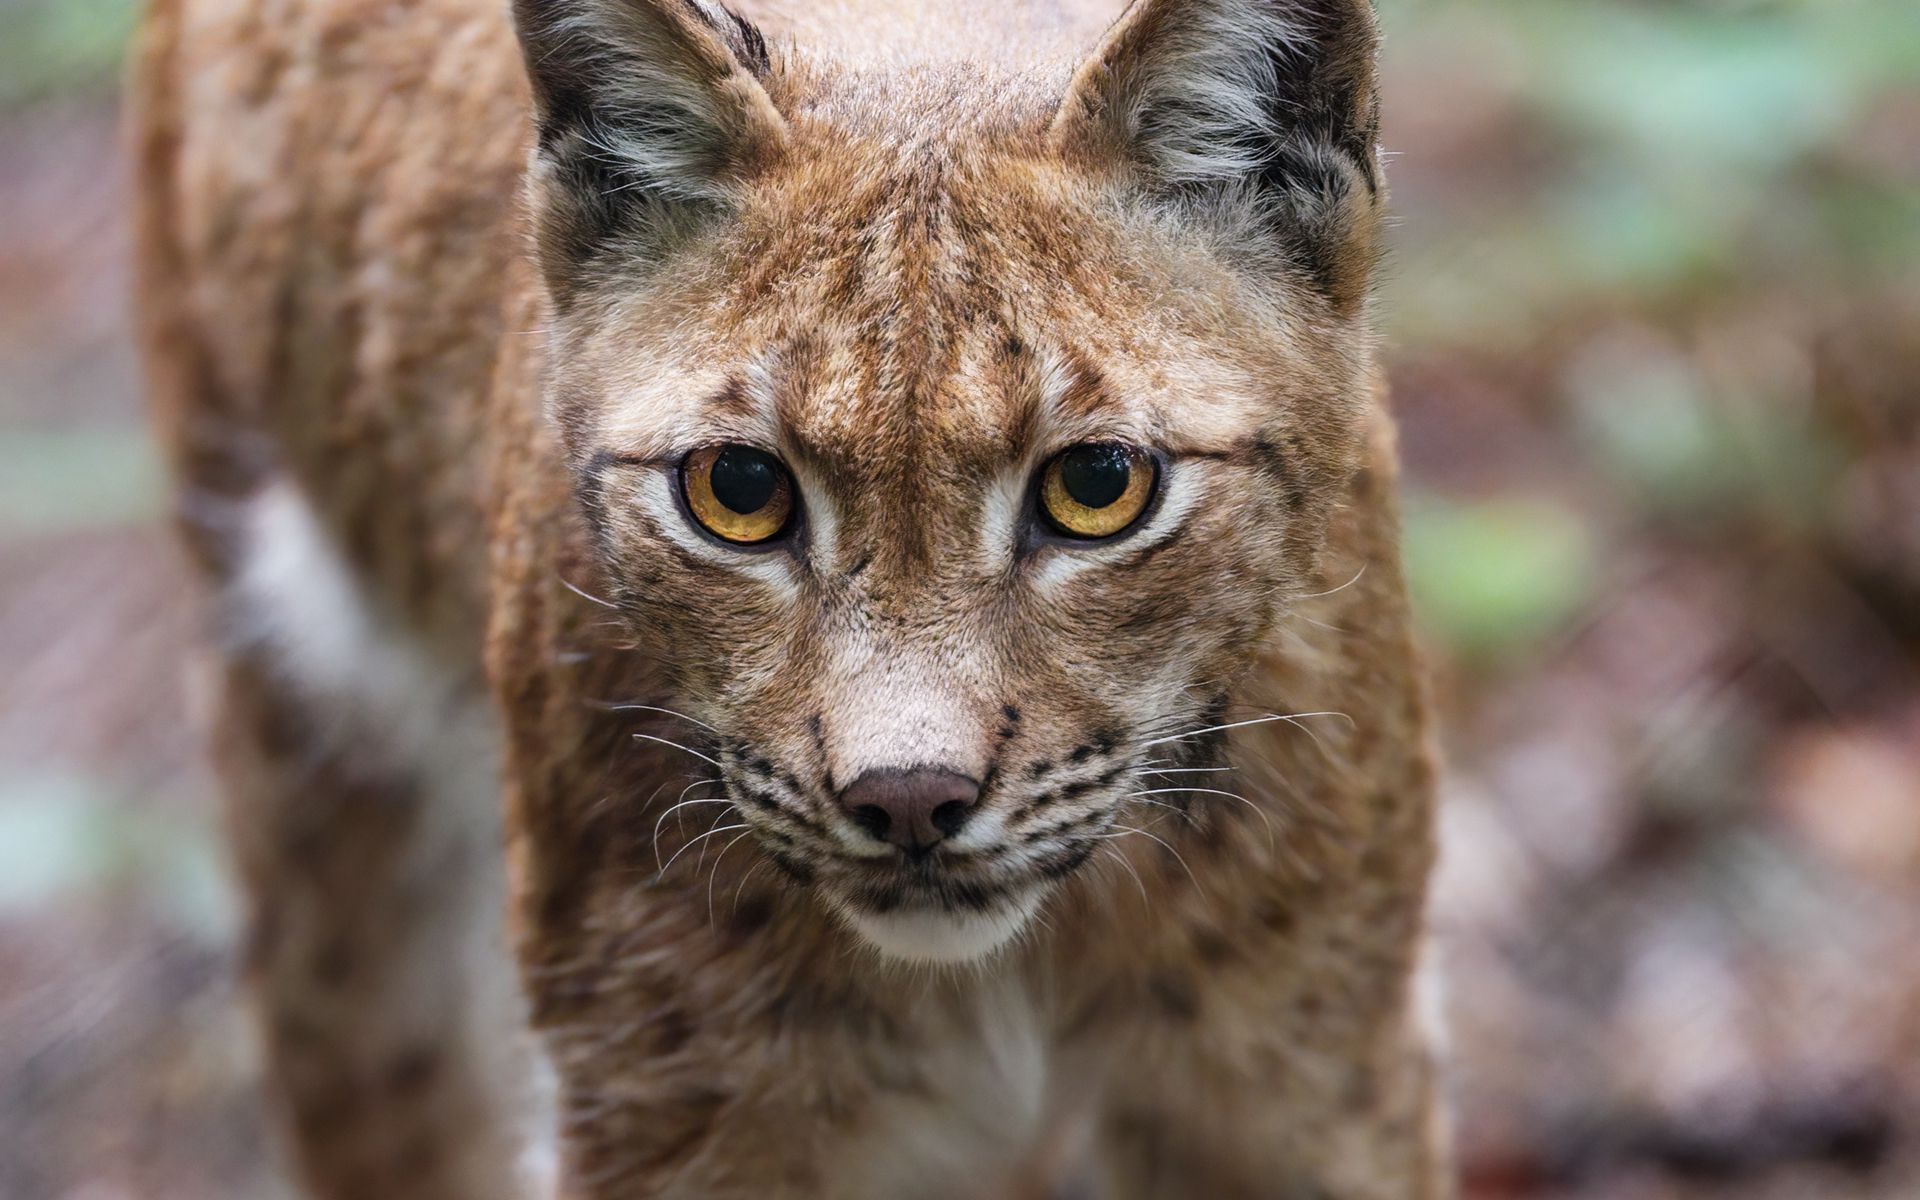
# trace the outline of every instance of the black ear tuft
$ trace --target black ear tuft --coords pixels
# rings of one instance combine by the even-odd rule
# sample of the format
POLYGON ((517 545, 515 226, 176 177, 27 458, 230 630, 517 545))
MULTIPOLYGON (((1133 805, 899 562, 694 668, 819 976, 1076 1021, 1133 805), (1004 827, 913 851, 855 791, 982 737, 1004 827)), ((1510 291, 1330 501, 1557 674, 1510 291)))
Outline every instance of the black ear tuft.
POLYGON ((764 35, 754 24, 730 9, 717 6, 719 18, 709 17, 710 23, 727 38, 730 46, 739 61, 758 78, 763 80, 771 73, 771 59, 764 35), (718 23, 724 21, 725 27, 718 23))
POLYGON ((767 41, 753 24, 709 0, 515 0, 515 15, 534 93, 538 137, 534 177, 542 266, 561 301, 586 272, 614 261, 643 264, 664 254, 676 236, 729 207, 739 174, 780 144, 785 126, 762 85, 773 73, 767 41))
POLYGON ((1342 308, 1364 296, 1380 205, 1375 23, 1369 0, 1136 0, 1077 74, 1055 121, 1053 135, 1061 151, 1097 167, 1120 167, 1151 195, 1209 210, 1214 216, 1257 228, 1260 244, 1274 246, 1342 308))

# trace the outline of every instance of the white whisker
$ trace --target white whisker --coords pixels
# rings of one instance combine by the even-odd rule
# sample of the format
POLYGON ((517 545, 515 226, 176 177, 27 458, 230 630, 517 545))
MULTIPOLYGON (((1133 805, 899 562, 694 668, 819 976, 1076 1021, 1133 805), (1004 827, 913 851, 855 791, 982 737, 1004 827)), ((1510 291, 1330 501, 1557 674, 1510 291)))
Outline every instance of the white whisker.
MULTIPOLYGON (((1191 815, 1175 805, 1149 799, 1142 799, 1142 803, 1149 806, 1159 807, 1167 811, 1174 813, 1184 819, 1191 821, 1191 815)), ((1144 795, 1143 793, 1130 794, 1136 797, 1144 795)))
POLYGON ((742 877, 736 887, 736 891, 730 910, 730 918, 737 913, 744 888, 757 872, 766 865, 768 860, 763 857, 754 864, 742 877))
POLYGON ((681 750, 718 768, 724 769, 723 765, 714 759, 691 748, 671 740, 643 733, 632 734, 633 739, 652 742, 681 750))
POLYGON ((1235 793, 1217 789, 1188 787, 1172 787, 1145 790, 1125 794, 1131 797, 1137 797, 1170 794, 1201 794, 1225 796, 1247 803, 1252 803, 1235 793))
POLYGON ((665 874, 683 853, 694 845, 718 834, 749 828, 747 824, 743 823, 713 829, 692 839, 680 847, 661 869, 660 874, 663 878, 665 874))
MULTIPOLYGON (((724 780, 719 777, 695 778, 683 788, 676 798, 676 804, 687 799, 688 795, 694 788, 708 784, 724 784, 724 780)), ((658 788, 648 798, 647 804, 641 806, 642 810, 650 805, 662 789, 658 788)), ((659 830, 659 824, 657 820, 654 832, 654 839, 657 845, 659 830)), ((668 812, 672 811, 671 807, 668 812)))
POLYGON ((1117 826, 1118 833, 1095 835, 1104 840, 1117 839, 1131 834, 1145 837, 1160 845, 1173 856, 1187 874, 1191 882, 1198 891, 1200 885, 1190 867, 1179 853, 1170 843, 1146 830, 1127 826, 1117 826))
POLYGON ((1275 849, 1275 833, 1270 819, 1264 809, 1249 799, 1236 793, 1218 789, 1206 788, 1162 788, 1128 794, 1132 797, 1141 797, 1165 794, 1187 794, 1220 796, 1235 800, 1255 812, 1262 820, 1265 826, 1270 853, 1275 849))
POLYGON ((1151 900, 1137 871, 1126 857, 1118 852, 1114 847, 1100 847, 1107 857, 1117 862, 1125 869, 1132 879, 1144 904, 1150 913, 1152 907, 1151 900))
POLYGON ((618 610, 619 606, 589 593, 562 577, 557 577, 562 586, 571 592, 593 603, 609 609, 618 610))
POLYGON ((1159 738, 1140 743, 1139 748, 1143 749, 1157 745, 1182 741, 1212 733, 1282 721, 1297 724, 1304 719, 1325 717, 1345 719, 1352 725, 1352 718, 1346 713, 1329 711, 1291 714, 1272 714, 1259 718, 1208 727, 1159 738))
POLYGON ((715 727, 679 711, 657 706, 634 703, 610 705, 607 711, 646 711, 664 714, 681 719, 716 733, 721 732, 715 727))
POLYGON ((1333 595, 1352 586, 1360 580, 1367 570, 1367 565, 1363 564, 1347 582, 1326 591, 1300 596, 1299 600, 1310 600, 1333 595))
MULTIPOLYGON (((687 807, 712 804, 732 804, 731 800, 725 796, 718 798, 702 798, 690 800, 681 799, 662 813, 657 820, 652 839, 656 854, 656 864, 664 871, 664 866, 660 864, 660 854, 658 842, 661 827, 667 817, 680 810, 687 807)), ((691 785, 681 793, 682 797, 693 788, 708 783, 719 783, 719 780, 700 780, 691 785)))
POLYGON ((1292 612, 1287 615, 1289 619, 1301 621, 1336 634, 1345 635, 1351 633, 1348 629, 1325 622, 1298 612, 1292 612))
MULTIPOLYGON (((729 815, 743 816, 745 815, 736 811, 731 813, 725 812, 716 815, 714 819, 710 824, 710 830, 726 820, 729 815)), ((703 846, 697 859, 695 868, 696 872, 704 866, 706 848, 703 846)))
MULTIPOLYGON (((607 794, 593 804, 589 809, 590 813, 597 814, 613 803, 616 798, 613 794, 607 794)), ((670 786, 670 782, 663 782, 656 787, 639 807, 642 811, 652 803, 666 786, 670 786)))
POLYGON ((714 866, 710 871, 707 895, 709 910, 709 923, 711 928, 715 919, 713 905, 713 891, 718 872, 726 855, 738 842, 752 835, 753 830, 749 829, 728 842, 716 858, 714 866))

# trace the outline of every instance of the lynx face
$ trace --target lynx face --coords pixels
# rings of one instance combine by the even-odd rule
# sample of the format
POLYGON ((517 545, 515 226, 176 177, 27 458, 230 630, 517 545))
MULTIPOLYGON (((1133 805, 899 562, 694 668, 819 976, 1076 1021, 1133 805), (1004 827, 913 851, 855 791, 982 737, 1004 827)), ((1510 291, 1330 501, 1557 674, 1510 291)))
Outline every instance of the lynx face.
POLYGON ((1368 350, 1361 317, 1375 206, 1369 20, 1365 4, 1220 4, 1218 28, 1162 27, 1153 4, 1138 5, 1079 74, 981 87, 956 68, 882 80, 769 51, 757 32, 721 9, 607 3, 520 5, 543 119, 536 171, 544 267, 556 306, 549 388, 613 594, 637 643, 671 672, 672 696, 766 854, 884 952, 908 959, 967 959, 1018 934, 1050 886, 1178 795, 1155 795, 1216 754, 1224 693, 1306 580, 1333 495, 1355 464, 1368 350))

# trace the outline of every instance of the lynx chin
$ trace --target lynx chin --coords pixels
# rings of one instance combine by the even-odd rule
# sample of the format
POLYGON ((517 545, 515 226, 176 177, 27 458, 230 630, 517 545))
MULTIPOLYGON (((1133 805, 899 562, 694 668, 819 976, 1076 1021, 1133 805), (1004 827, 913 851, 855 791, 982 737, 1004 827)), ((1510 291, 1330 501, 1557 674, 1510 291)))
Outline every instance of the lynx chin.
POLYGON ((149 0, 133 80, 143 326, 154 408, 173 460, 184 539, 208 586, 215 745, 252 921, 245 959, 290 1156, 309 1195, 335 1200, 1002 1200, 1006 1198, 1436 1200, 1451 1194, 1420 966, 1434 827, 1426 716, 1398 562, 1394 447, 1369 309, 1383 214, 1373 9, 1363 0, 797 0, 724 7, 712 0, 149 0))

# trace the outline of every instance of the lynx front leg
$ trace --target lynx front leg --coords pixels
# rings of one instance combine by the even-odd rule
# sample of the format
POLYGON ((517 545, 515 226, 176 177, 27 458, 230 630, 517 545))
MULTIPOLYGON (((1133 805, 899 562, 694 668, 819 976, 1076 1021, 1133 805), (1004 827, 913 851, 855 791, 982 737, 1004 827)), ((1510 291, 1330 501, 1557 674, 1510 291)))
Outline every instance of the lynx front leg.
POLYGON ((220 674, 214 740, 227 794, 229 824, 250 907, 247 970, 261 1021, 270 1093, 285 1121, 293 1164, 313 1195, 331 1200, 535 1200, 540 1172, 524 1129, 538 1094, 517 988, 502 934, 503 882, 491 720, 459 688, 437 682, 411 644, 386 634, 296 493, 282 485, 252 500, 243 564, 226 591, 232 643, 220 674))
POLYGON ((518 1184, 516 1119, 497 1076, 524 1072, 507 1029, 484 1033, 512 1016, 512 993, 474 976, 491 959, 508 979, 489 919, 498 901, 487 881, 498 869, 483 859, 495 851, 484 829, 446 829, 430 780, 417 773, 370 766, 348 751, 328 749, 315 733, 332 719, 284 693, 254 662, 242 661, 227 668, 220 743, 234 837, 248 894, 250 935, 247 968, 261 1020, 270 1091, 283 1113, 297 1170, 316 1196, 334 1199, 518 1200, 531 1195, 518 1184))

